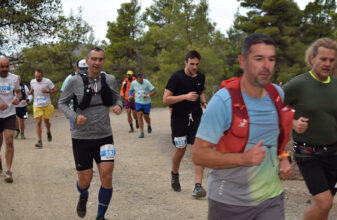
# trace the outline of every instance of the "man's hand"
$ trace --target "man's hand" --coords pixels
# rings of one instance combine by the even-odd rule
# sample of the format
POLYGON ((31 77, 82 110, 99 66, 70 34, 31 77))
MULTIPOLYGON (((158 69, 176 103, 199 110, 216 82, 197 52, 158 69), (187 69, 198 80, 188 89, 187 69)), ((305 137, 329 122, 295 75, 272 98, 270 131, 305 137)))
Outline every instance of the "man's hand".
POLYGON ((292 174, 292 168, 290 164, 289 160, 286 156, 285 158, 282 158, 279 164, 279 172, 281 179, 285 179, 289 178, 292 174))
POLYGON ((295 131, 299 134, 301 134, 305 132, 307 130, 308 126, 308 120, 310 119, 303 117, 298 118, 297 120, 293 120, 292 126, 295 131))
POLYGON ((19 102, 19 98, 16 97, 12 102, 13 105, 18 105, 20 101, 19 102))
POLYGON ((0 102, 0 110, 6 110, 8 107, 9 106, 5 103, 0 102))
POLYGON ((200 96, 196 93, 198 92, 189 92, 189 93, 185 95, 185 100, 192 101, 192 102, 196 101, 199 97, 200 96))
POLYGON ((263 145, 263 141, 259 141, 259 142, 247 151, 243 153, 243 159, 242 164, 245 166, 253 166, 261 164, 265 157, 265 149, 261 147, 263 145))
POLYGON ((48 93, 48 90, 44 88, 42 88, 41 91, 43 93, 48 93))
POLYGON ((116 105, 112 107, 112 111, 117 115, 121 114, 122 110, 122 108, 118 105, 116 105))
POLYGON ((86 122, 87 118, 83 115, 78 115, 76 119, 76 124, 79 125, 84 125, 86 122))

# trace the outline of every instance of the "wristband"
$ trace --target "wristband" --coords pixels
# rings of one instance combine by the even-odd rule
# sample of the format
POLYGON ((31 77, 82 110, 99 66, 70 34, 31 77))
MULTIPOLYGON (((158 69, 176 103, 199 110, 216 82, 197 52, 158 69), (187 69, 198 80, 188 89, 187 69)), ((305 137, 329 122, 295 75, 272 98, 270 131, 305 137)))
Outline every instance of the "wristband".
POLYGON ((288 158, 288 159, 291 164, 292 160, 291 162, 291 157, 289 152, 285 152, 279 155, 279 160, 282 160, 284 158, 288 158))

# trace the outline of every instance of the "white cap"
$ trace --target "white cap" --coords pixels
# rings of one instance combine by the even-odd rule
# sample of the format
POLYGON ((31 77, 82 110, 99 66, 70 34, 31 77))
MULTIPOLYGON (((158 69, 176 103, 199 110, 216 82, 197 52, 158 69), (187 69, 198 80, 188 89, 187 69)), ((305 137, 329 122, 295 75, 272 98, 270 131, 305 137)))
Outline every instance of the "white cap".
POLYGON ((78 63, 78 68, 88 68, 88 66, 85 59, 81 59, 78 63))

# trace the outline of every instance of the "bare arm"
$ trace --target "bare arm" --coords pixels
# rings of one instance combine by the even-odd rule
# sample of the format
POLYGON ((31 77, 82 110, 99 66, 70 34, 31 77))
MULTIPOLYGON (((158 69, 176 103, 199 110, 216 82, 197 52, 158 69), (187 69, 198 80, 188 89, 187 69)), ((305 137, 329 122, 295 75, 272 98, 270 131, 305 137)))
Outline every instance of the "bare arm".
POLYGON ((166 104, 173 104, 184 101, 185 100, 192 101, 196 101, 198 99, 199 95, 195 92, 193 92, 193 91, 186 94, 175 96, 173 94, 170 90, 166 89, 164 91, 163 99, 163 103, 166 104))
POLYGON ((207 107, 207 103, 205 95, 205 93, 203 90, 202 93, 200 95, 200 100, 203 107, 206 108, 207 107))
POLYGON ((19 89, 20 90, 15 90, 16 96, 12 102, 13 105, 18 105, 22 96, 21 90, 19 89))
POLYGON ((309 119, 304 117, 301 117, 296 120, 294 119, 292 124, 292 128, 299 134, 303 133, 307 130, 308 126, 308 123, 309 119))
POLYGON ((210 168, 221 169, 237 167, 242 166, 253 166, 258 165, 264 160, 265 156, 265 149, 260 147, 264 144, 262 141, 255 145, 247 151, 243 153, 224 153, 214 150, 214 144, 198 138, 197 137, 193 146, 192 157, 193 162, 197 165, 210 168))
POLYGON ((56 93, 57 90, 55 86, 54 88, 53 88, 49 90, 48 90, 44 88, 41 89, 41 92, 44 93, 48 93, 52 94, 56 93))

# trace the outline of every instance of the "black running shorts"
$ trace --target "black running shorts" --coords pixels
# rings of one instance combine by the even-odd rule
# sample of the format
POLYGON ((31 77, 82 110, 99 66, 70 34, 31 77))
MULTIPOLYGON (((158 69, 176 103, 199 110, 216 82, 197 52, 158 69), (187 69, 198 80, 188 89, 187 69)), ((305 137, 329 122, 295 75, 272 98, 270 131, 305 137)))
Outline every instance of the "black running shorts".
POLYGON ((12 115, 10 116, 9 116, 5 118, 0 118, 0 132, 2 132, 6 129, 11 130, 15 130, 16 128, 16 115, 12 115))
POLYGON ((19 118, 24 119, 26 119, 25 116, 27 112, 27 110, 26 106, 22 107, 16 107, 16 114, 19 118))
POLYGON ((113 138, 114 137, 110 136, 105 138, 99 139, 72 139, 73 151, 76 169, 79 171, 85 170, 94 168, 93 167, 93 159, 95 160, 96 164, 98 164, 102 162, 114 162, 114 156, 112 160, 112 158, 105 158, 102 154, 102 146, 114 145, 113 144, 113 138))
POLYGON ((298 166, 308 188, 310 193, 313 195, 316 195, 325 191, 330 190, 333 195, 337 192, 335 187, 337 179, 337 156, 325 157, 301 157, 295 156, 295 160, 298 166))
POLYGON ((184 136, 188 137, 186 139, 186 144, 194 144, 195 137, 198 127, 200 123, 202 112, 201 108, 199 112, 199 110, 192 113, 188 115, 181 115, 183 116, 177 115, 172 115, 171 117, 171 121, 172 141, 173 145, 177 146, 175 139, 184 137, 184 136))

